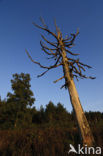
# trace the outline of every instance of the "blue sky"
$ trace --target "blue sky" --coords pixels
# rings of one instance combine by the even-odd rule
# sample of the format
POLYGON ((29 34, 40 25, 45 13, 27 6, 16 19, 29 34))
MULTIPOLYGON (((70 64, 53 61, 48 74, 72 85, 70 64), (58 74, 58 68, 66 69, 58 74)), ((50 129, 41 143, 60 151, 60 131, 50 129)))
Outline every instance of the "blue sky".
POLYGON ((103 111, 103 68, 102 70, 103 64, 103 1, 101 0, 98 1, 96 0, 49 0, 0 0, 0 94, 3 100, 6 96, 7 92, 11 91, 11 86, 10 81, 12 78, 12 74, 22 72, 31 74, 31 88, 34 93, 36 100, 35 105, 38 109, 42 105, 46 105, 51 99, 56 105, 59 101, 66 107, 68 111, 71 111, 72 109, 69 98, 68 91, 64 89, 60 90, 60 88, 63 83, 63 81, 54 84, 53 81, 59 78, 62 74, 62 70, 53 70, 49 72, 43 77, 37 79, 36 75, 44 71, 36 65, 31 62, 28 58, 24 50, 27 49, 35 60, 39 61, 43 64, 48 64, 42 51, 41 50, 39 42, 41 38, 40 34, 43 32, 33 26, 32 23, 34 20, 37 24, 41 24, 39 18, 41 15, 51 30, 55 32, 54 23, 54 19, 56 19, 57 23, 64 35, 66 35, 75 32, 79 27, 80 33, 75 42, 75 46, 72 50, 80 53, 80 61, 93 66, 93 69, 87 70, 86 74, 89 75, 96 76, 96 79, 94 80, 85 79, 78 82, 75 81, 76 85, 82 105, 85 111, 103 111))

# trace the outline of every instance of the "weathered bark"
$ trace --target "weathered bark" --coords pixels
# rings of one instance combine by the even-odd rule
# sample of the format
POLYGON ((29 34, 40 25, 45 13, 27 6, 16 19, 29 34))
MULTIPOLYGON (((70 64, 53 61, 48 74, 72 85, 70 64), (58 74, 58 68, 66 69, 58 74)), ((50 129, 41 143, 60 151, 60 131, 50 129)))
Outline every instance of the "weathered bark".
POLYGON ((64 50, 62 53, 63 69, 66 85, 66 86, 68 89, 70 97, 71 103, 72 104, 75 115, 77 121, 80 134, 81 139, 81 143, 84 145, 93 146, 94 144, 94 139, 91 131, 87 120, 82 107, 80 102, 78 94, 74 83, 73 78, 70 74, 68 63, 67 56, 66 58, 66 53, 64 50))
POLYGON ((77 121, 81 139, 81 142, 83 145, 92 146, 94 145, 94 139, 84 112, 80 103, 79 97, 74 83, 73 78, 74 76, 78 81, 78 78, 86 78, 95 79, 95 77, 87 76, 82 73, 82 71, 85 71, 85 66, 86 68, 90 68, 92 67, 79 61, 79 58, 75 59, 68 56, 67 55, 67 54, 71 56, 71 55, 76 56, 80 54, 75 54, 70 51, 71 46, 75 45, 74 44, 74 41, 79 32, 78 30, 76 33, 77 34, 71 34, 71 37, 66 38, 64 39, 62 38, 62 34, 56 24, 55 22, 56 30, 56 34, 50 31, 43 21, 43 23, 42 21, 43 27, 40 26, 34 23, 33 24, 40 29, 44 30, 45 31, 50 34, 50 35, 56 39, 56 42, 51 42, 46 39, 43 35, 41 35, 44 41, 52 47, 50 49, 46 44, 41 41, 40 42, 41 47, 44 53, 45 53, 50 56, 49 57, 48 59, 54 59, 55 61, 55 63, 51 66, 44 66, 40 63, 32 59, 33 58, 29 55, 28 51, 26 51, 28 56, 31 60, 34 63, 38 65, 42 68, 47 69, 41 74, 37 76, 40 77, 42 76, 50 70, 57 67, 62 66, 63 68, 63 72, 64 72, 63 76, 55 81, 53 82, 55 83, 64 78, 65 79, 65 83, 61 88, 65 86, 68 88, 69 93, 72 106, 75 113, 75 116, 77 121))

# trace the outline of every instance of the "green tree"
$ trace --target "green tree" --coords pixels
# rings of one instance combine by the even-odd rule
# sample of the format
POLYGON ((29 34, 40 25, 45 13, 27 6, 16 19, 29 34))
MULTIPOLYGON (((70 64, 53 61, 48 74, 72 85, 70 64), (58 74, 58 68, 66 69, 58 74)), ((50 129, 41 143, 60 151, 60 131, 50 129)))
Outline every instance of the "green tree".
POLYGON ((48 122, 53 122, 55 117, 56 111, 56 107, 53 103, 53 102, 50 101, 48 105, 46 105, 46 110, 45 111, 46 117, 48 122))
POLYGON ((10 102, 8 103, 12 102, 18 105, 16 106, 18 107, 22 110, 26 109, 28 106, 32 106, 35 100, 34 96, 33 98, 33 93, 30 88, 31 87, 30 82, 31 79, 29 74, 25 74, 23 73, 19 74, 15 73, 17 74, 13 74, 13 80, 12 78, 11 82, 13 93, 10 93, 10 91, 7 95, 7 102, 10 102))
POLYGON ((0 100, 0 127, 1 129, 5 129, 17 127, 25 127, 30 126, 30 125, 32 122, 32 116, 31 109, 27 106, 32 106, 35 100, 34 96, 33 98, 33 93, 30 88, 31 87, 30 82, 30 75, 28 74, 23 74, 25 73, 17 74, 17 73, 13 75, 13 80, 12 78, 11 82, 13 93, 10 93, 10 91, 7 95, 7 100, 1 100, 1 97, 0 100))

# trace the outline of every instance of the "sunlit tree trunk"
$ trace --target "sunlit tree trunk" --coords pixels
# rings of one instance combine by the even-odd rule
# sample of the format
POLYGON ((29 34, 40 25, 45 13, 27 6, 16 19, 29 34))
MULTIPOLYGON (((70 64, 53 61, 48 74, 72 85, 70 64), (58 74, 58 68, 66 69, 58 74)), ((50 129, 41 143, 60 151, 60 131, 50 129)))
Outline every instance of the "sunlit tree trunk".
POLYGON ((66 83, 66 86, 69 92, 71 103, 72 104, 75 115, 77 121, 80 134, 82 144, 85 145, 92 146, 94 143, 94 139, 92 134, 87 120, 82 107, 81 105, 77 91, 72 77, 70 74, 69 68, 68 65, 68 61, 66 56, 66 52, 64 51, 63 51, 62 56, 63 66, 63 70, 66 83))
POLYGON ((57 26, 55 21, 56 33, 54 33, 48 29, 48 28, 44 21, 42 19, 42 22, 43 26, 40 26, 34 23, 32 24, 38 28, 46 32, 52 36, 57 41, 53 42, 49 41, 42 35, 41 36, 44 42, 40 41, 40 44, 42 49, 44 53, 48 55, 48 58, 46 59, 50 59, 54 60, 55 64, 54 62, 53 65, 49 66, 45 66, 41 64, 41 63, 34 60, 32 58, 26 49, 26 52, 31 61, 39 66, 44 69, 46 70, 37 77, 39 77, 43 76, 45 74, 50 70, 57 67, 62 66, 63 68, 63 76, 55 81, 53 82, 55 83, 59 81, 60 80, 65 79, 65 83, 61 88, 65 87, 64 86, 68 89, 72 106, 73 106, 73 108, 77 122, 80 134, 82 144, 85 145, 89 146, 93 146, 94 144, 94 139, 91 131, 87 120, 81 105, 80 102, 78 94, 73 80, 74 77, 79 78, 86 78, 95 79, 95 77, 89 76, 89 77, 82 73, 84 70, 85 72, 85 66, 86 68, 90 68, 92 67, 79 61, 79 58, 75 59, 70 57, 73 56, 77 56, 80 54, 72 53, 70 50, 70 48, 74 45, 74 41, 76 37, 79 33, 78 29, 76 33, 77 34, 71 34, 71 37, 67 36, 66 38, 63 38, 63 36, 59 28, 57 26), (44 43, 50 44, 48 45, 51 47, 49 47, 44 43))

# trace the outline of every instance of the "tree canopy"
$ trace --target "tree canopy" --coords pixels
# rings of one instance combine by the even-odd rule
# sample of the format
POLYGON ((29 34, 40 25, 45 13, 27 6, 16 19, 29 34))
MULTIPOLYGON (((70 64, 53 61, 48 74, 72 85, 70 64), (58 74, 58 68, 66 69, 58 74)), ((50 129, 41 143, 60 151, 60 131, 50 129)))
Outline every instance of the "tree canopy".
POLYGON ((11 82, 13 93, 10 93, 10 91, 7 95, 7 102, 13 102, 19 105, 19 108, 20 106, 23 110, 24 109, 28 106, 32 106, 34 104, 35 98, 33 97, 33 93, 30 88, 31 87, 30 82, 31 79, 29 74, 25 74, 23 73, 19 74, 15 73, 17 74, 13 74, 13 80, 12 78, 11 82))

